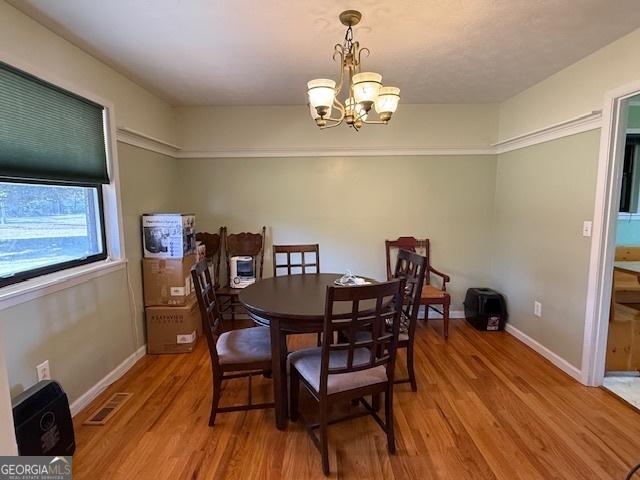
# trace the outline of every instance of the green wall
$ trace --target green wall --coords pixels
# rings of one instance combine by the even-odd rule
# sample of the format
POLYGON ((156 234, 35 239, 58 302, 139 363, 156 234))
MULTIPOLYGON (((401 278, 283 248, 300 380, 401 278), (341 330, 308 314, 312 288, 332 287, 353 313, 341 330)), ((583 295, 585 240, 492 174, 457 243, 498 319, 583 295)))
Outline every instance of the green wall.
POLYGON ((452 308, 460 311, 465 289, 471 286, 486 285, 489 280, 496 159, 494 155, 478 156, 331 157, 277 158, 183 159, 179 161, 181 210, 196 213, 198 229, 216 230, 224 224, 231 231, 257 231, 263 225, 270 227, 267 245, 265 275, 271 276, 271 243, 320 243, 322 271, 343 272, 349 268, 355 273, 381 279, 386 278, 384 240, 404 235, 431 238, 432 265, 451 275, 452 308))
POLYGON ((592 218, 595 199, 595 185, 599 146, 599 130, 595 130, 498 155, 496 183, 495 228, 493 258, 493 284, 507 296, 511 324, 579 369, 581 365, 588 271, 591 239, 582 236, 582 222, 592 218), (542 317, 533 316, 534 299, 542 303, 542 317))

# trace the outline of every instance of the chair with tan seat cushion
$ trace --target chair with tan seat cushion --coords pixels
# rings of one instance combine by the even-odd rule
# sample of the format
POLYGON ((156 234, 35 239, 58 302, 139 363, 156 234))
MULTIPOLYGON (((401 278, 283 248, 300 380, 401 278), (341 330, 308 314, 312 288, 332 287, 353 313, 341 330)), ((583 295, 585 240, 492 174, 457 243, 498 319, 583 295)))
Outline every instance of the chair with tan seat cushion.
POLYGON ((203 259, 192 268, 191 273, 203 323, 203 330, 206 337, 210 355, 213 380, 213 394, 209 426, 214 426, 217 412, 229 412, 274 407, 274 403, 264 403, 256 404, 252 403, 251 388, 251 376, 258 374, 265 374, 271 370, 271 354, 269 329, 265 327, 256 327, 229 331, 221 334, 222 322, 215 290, 207 264, 207 260, 203 259), (249 404, 227 407, 218 407, 223 380, 248 376, 249 404))
POLYGON ((448 338, 449 322, 449 314, 451 299, 450 295, 446 290, 446 284, 450 281, 450 277, 432 267, 430 261, 430 239, 419 240, 413 237, 406 236, 393 240, 385 240, 386 256, 387 278, 392 278, 391 259, 392 250, 400 250, 402 249, 423 254, 427 259, 427 265, 420 303, 425 307, 424 321, 427 321, 429 317, 429 311, 433 310, 442 315, 444 335, 445 339, 448 338), (439 288, 431 284, 431 273, 441 279, 439 288))

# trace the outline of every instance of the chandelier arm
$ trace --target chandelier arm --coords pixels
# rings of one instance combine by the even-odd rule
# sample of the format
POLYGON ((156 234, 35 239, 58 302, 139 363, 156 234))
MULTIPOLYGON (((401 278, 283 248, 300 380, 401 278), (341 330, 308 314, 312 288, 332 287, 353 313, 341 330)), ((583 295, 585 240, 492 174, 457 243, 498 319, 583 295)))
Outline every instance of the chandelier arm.
POLYGON ((336 87, 336 96, 340 93, 342 89, 344 78, 344 47, 340 44, 335 44, 334 49, 333 60, 336 61, 336 56, 340 56, 340 78, 337 86, 336 87))
POLYGON ((385 124, 385 125, 389 123, 389 121, 379 120, 361 120, 366 124, 385 124))

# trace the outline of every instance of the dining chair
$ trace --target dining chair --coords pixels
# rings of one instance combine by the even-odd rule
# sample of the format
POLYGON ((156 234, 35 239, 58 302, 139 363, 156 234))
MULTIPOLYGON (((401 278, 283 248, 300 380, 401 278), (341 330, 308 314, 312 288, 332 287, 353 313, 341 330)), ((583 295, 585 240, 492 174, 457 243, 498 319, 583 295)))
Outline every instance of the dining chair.
POLYGON ((353 287, 327 287, 326 294, 322 346, 296 351, 289 355, 290 375, 290 414, 292 421, 300 417, 321 455, 323 474, 329 475, 328 440, 327 431, 328 425, 339 421, 371 414, 387 435, 387 446, 390 453, 395 453, 395 441, 393 423, 393 392, 394 368, 399 331, 403 292, 405 287, 405 279, 401 278, 384 283, 353 287), (315 424, 310 424, 299 411, 298 404, 301 383, 318 404, 319 421, 315 424), (329 405, 348 400, 358 400, 365 410, 337 419, 328 420, 329 405), (374 398, 385 393, 385 418, 384 423, 376 411, 363 397, 370 395, 374 398), (355 341, 356 332, 369 329, 373 334, 368 341, 355 341), (334 332, 349 331, 348 340, 334 340, 334 332), (319 429, 319 437, 315 434, 314 429, 319 429), (391 328, 386 328, 389 320, 391 328))
POLYGON ((220 299, 220 310, 222 315, 229 313, 232 321, 235 320, 235 315, 243 308, 238 298, 241 288, 233 288, 230 284, 231 266, 230 262, 232 257, 237 256, 251 256, 253 260, 254 271, 256 276, 256 280, 260 280, 263 274, 264 256, 264 246, 266 229, 263 225, 261 233, 252 233, 244 232, 236 234, 227 234, 227 228, 224 226, 222 232, 225 251, 226 265, 226 280, 225 285, 216 289, 216 294, 220 299))
POLYGON ((213 280, 215 288, 219 288, 219 277, 222 246, 222 240, 224 227, 220 227, 219 232, 217 233, 201 232, 196 233, 196 241, 204 243, 205 249, 205 256, 207 260, 214 267, 214 276, 213 280))
POLYGON ((286 269, 286 274, 289 275, 297 273, 320 273, 319 244, 304 244, 302 245, 273 245, 273 277, 278 276, 279 271, 286 269), (300 254, 300 263, 292 263, 292 255, 300 254), (313 259, 307 263, 308 258, 306 254, 313 254, 313 259), (279 263, 278 259, 284 256, 285 257, 284 263, 279 263), (307 268, 311 268, 314 272, 307 272, 307 268), (296 269, 299 271, 294 271, 296 269))
POLYGON ((403 249, 415 252, 419 250, 424 251, 424 255, 427 259, 427 267, 425 273, 424 284, 421 293, 420 304, 425 306, 424 320, 428 321, 430 308, 443 316, 444 338, 448 338, 449 330, 449 315, 451 300, 450 294, 446 291, 446 284, 450 281, 450 277, 432 267, 430 263, 430 243, 429 239, 419 240, 413 237, 404 236, 394 240, 385 240, 386 259, 387 279, 392 278, 391 259, 391 253, 392 249, 403 249), (431 273, 441 278, 441 283, 440 288, 431 284, 431 273))
POLYGON ((209 425, 213 427, 217 412, 229 412, 268 408, 273 408, 275 403, 252 403, 251 377, 258 374, 268 374, 271 369, 271 358, 270 335, 268 327, 252 327, 222 332, 221 317, 215 291, 206 260, 201 260, 190 270, 193 280, 211 360, 213 383, 213 394, 209 425), (220 408, 219 403, 221 394, 222 382, 230 379, 248 377, 248 404, 220 408))

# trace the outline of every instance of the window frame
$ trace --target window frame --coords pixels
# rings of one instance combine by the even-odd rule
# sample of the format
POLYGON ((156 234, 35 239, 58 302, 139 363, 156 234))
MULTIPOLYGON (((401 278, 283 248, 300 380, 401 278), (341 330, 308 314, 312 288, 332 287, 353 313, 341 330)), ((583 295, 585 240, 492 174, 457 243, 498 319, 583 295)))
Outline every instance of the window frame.
MULTIPOLYGON (((100 226, 100 233, 102 244, 102 252, 77 259, 57 263, 19 272, 9 276, 0 276, 0 289, 4 287, 17 284, 30 279, 72 268, 93 263, 104 260, 108 258, 108 247, 107 240, 102 185, 98 184, 60 183, 32 180, 21 180, 10 183, 28 185, 41 185, 61 187, 67 186, 71 187, 94 188, 97 194, 98 219, 100 226)), ((7 180, 2 183, 9 183, 7 180)))
POLYGON ((105 248, 107 255, 104 259, 42 275, 17 283, 0 287, 0 311, 91 280, 126 268, 127 262, 125 251, 117 146, 116 121, 116 112, 114 103, 66 79, 60 77, 51 71, 27 62, 23 59, 0 51, 0 61, 10 65, 54 85, 86 98, 103 106, 107 167, 110 183, 100 186, 103 202, 104 234, 106 238, 105 248))

